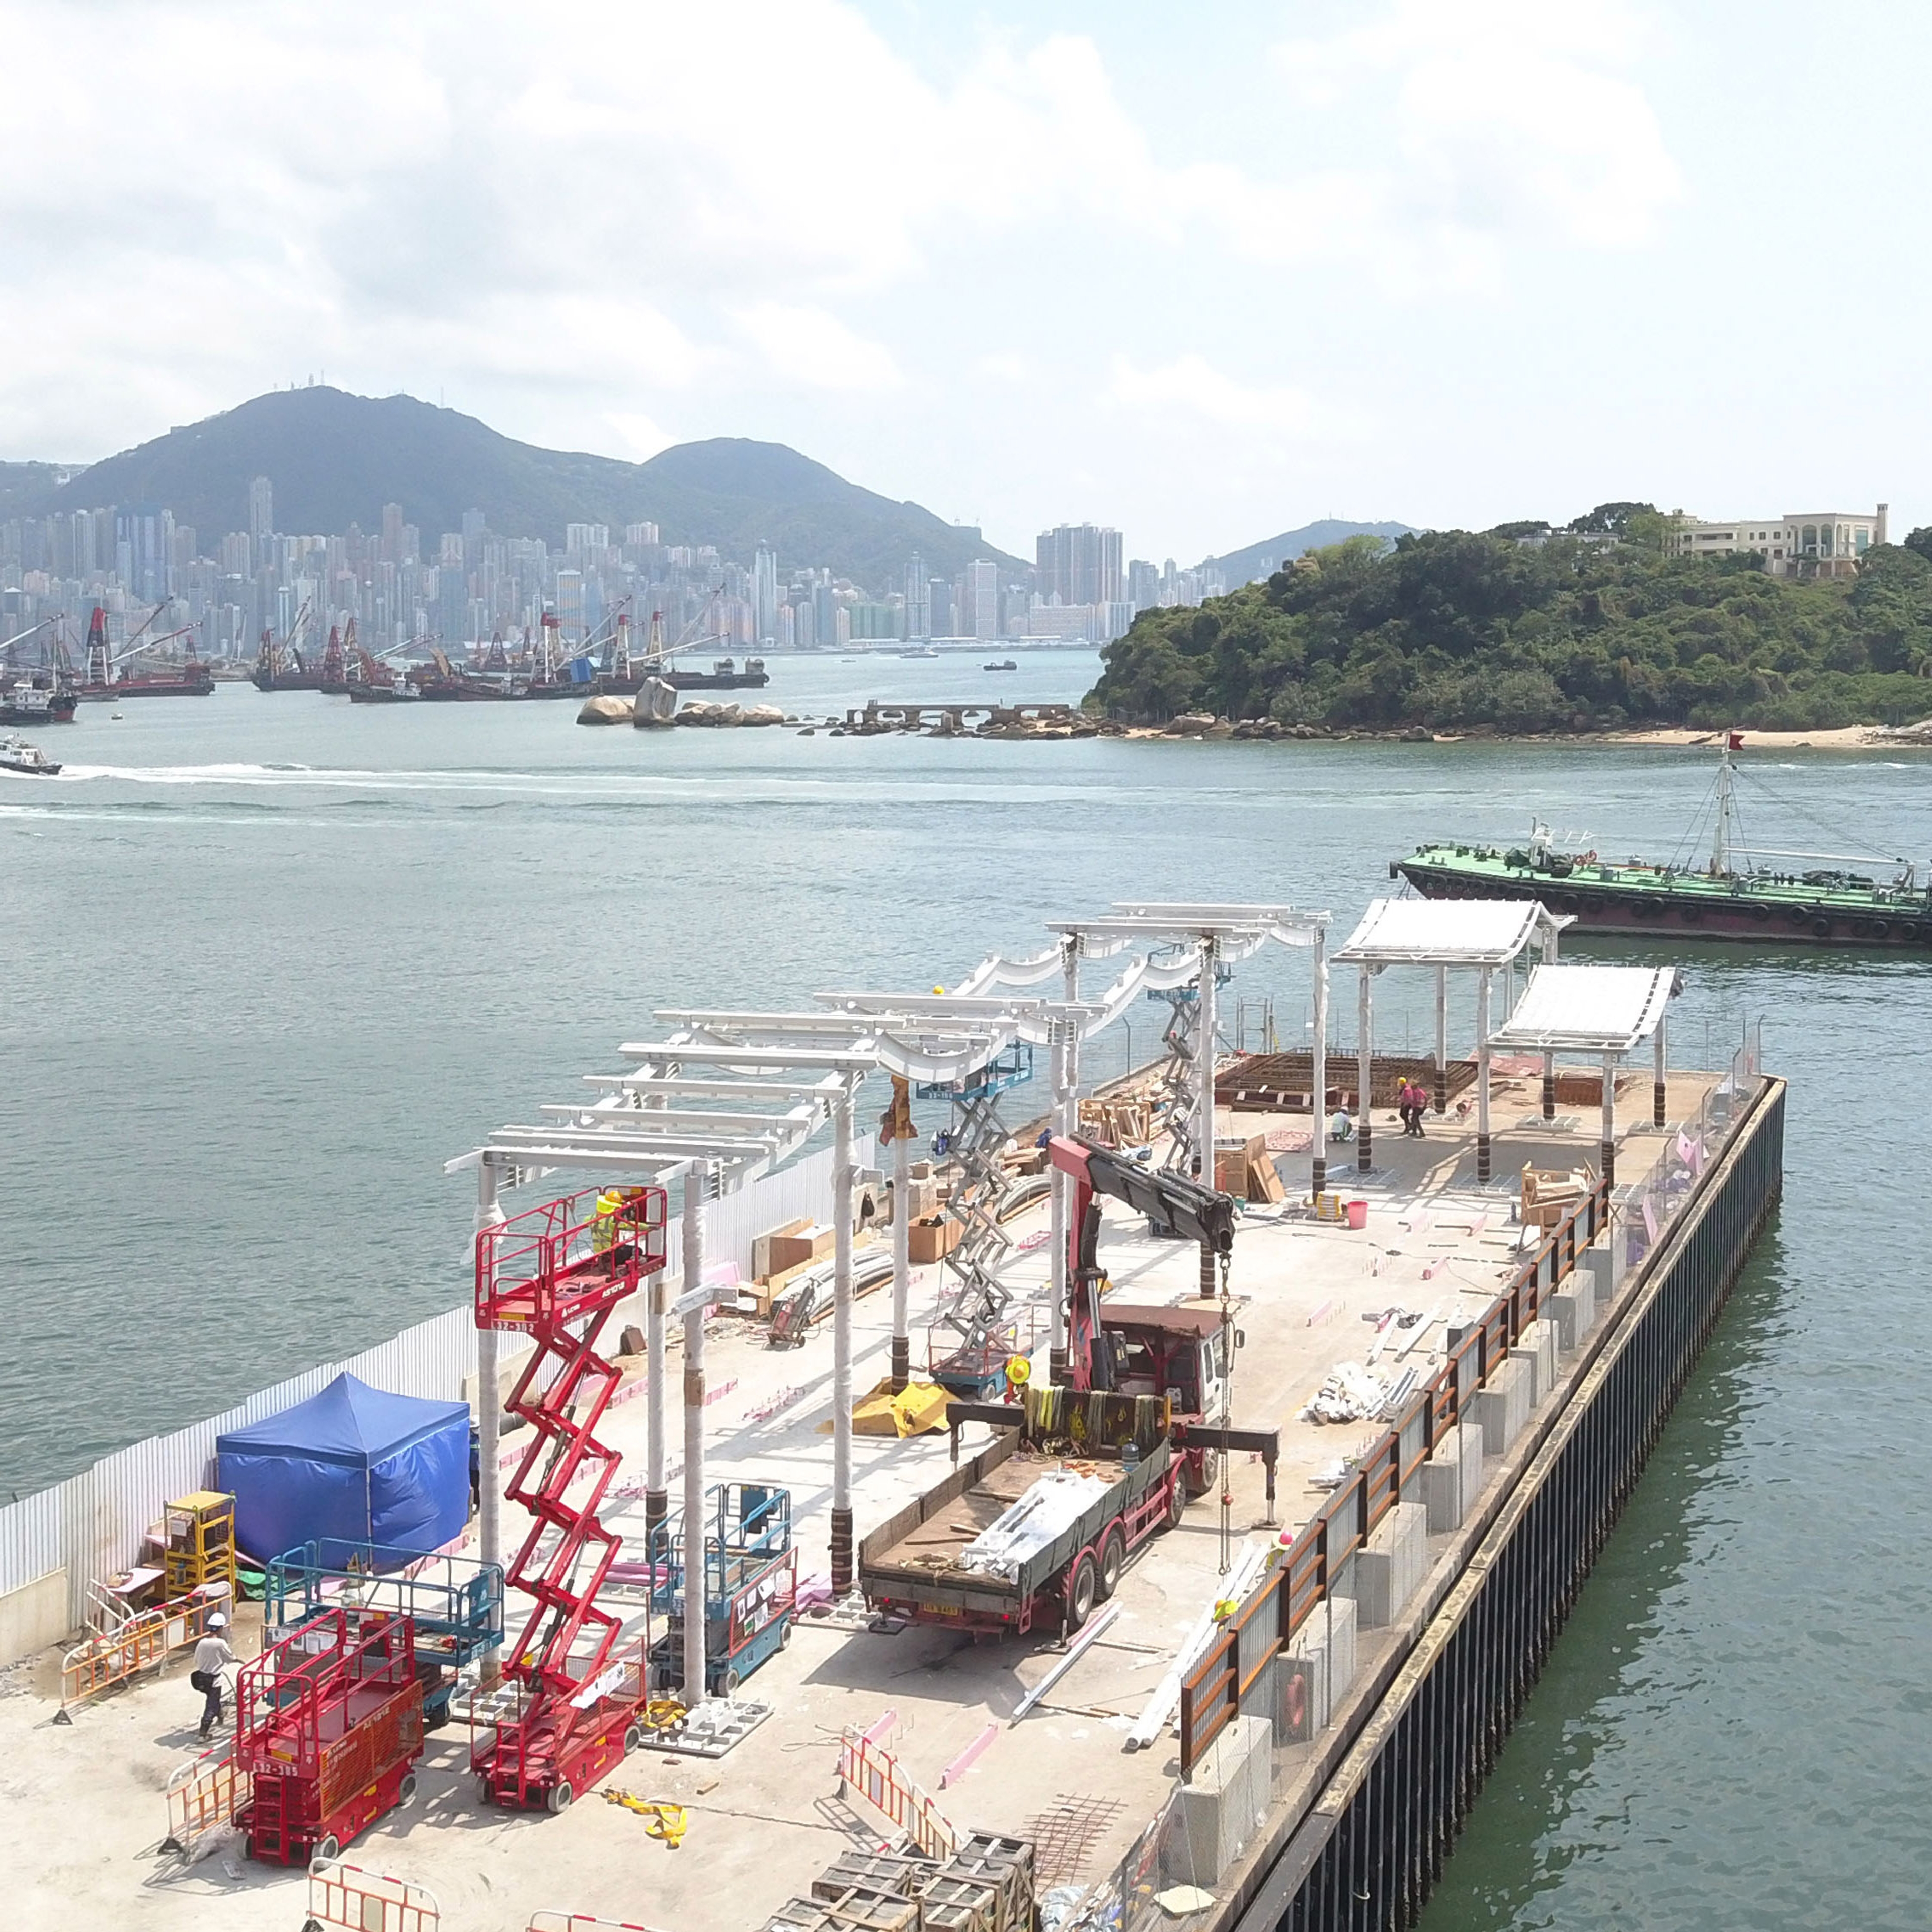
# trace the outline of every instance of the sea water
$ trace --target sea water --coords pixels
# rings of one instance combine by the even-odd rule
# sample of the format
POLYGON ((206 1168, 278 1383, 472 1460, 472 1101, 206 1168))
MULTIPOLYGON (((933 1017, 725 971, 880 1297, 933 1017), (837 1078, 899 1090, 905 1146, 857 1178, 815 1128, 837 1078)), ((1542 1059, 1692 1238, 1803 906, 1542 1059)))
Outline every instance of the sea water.
MULTIPOLYGON (((66 776, 0 782, 0 1029, 4 1029, 4 1215, 0 1216, 0 1497, 57 1480, 111 1448, 211 1414, 278 1378, 364 1348, 464 1298, 474 1190, 441 1164, 545 1102, 578 1098, 664 1006, 802 1006, 818 992, 950 985, 989 950, 1037 951, 1045 919, 1097 914, 1117 898, 1276 900, 1331 910, 1343 933, 1412 846, 1449 833, 1515 841, 1539 814, 1565 842, 1618 853, 1669 853, 1708 800, 1711 760, 1693 752, 1568 746, 962 742, 744 730, 580 730, 568 704, 376 708, 239 685, 204 700, 132 700, 41 735, 66 776)), ((1427 1928, 1908 1926, 1924 1921, 1928 1748, 1926 1178, 1932 1163, 1932 960, 1627 941, 1580 948, 1592 958, 1682 964, 1672 1056, 1715 1065, 1761 1016, 1768 1064, 1791 1078, 1785 1197, 1487 1788, 1424 1922, 1427 1928)), ((1917 759, 1746 749, 1739 788, 1747 835, 1768 844, 1932 854, 1932 797, 1917 759)), ((983 674, 978 658, 772 658, 767 700, 820 718, 867 698, 1073 698, 1093 680, 1094 656, 1072 651, 1021 655, 1018 673, 983 674)), ((1305 962, 1281 951, 1239 969, 1221 1010, 1254 1043, 1267 1014, 1283 1048, 1306 1043, 1305 962)), ((1390 972, 1377 985, 1378 1042, 1421 1052, 1434 1037, 1430 976, 1390 972)), ((1165 1014, 1150 1005, 1090 1057, 1105 1072, 1150 1056, 1165 1014)), ((1354 988, 1337 980, 1334 1037, 1353 1042, 1354 988)), ((1467 1050, 1474 991, 1456 988, 1452 1038, 1467 1050)))

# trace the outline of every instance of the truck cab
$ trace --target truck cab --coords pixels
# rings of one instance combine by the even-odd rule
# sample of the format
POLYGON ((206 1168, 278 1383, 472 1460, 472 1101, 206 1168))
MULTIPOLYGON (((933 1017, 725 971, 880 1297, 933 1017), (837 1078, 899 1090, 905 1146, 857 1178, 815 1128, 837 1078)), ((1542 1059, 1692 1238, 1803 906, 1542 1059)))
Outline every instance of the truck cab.
MULTIPOLYGON (((1100 1303, 1100 1336, 1110 1358, 1108 1384, 1118 1394, 1167 1396, 1175 1422, 1219 1423, 1226 1414, 1229 1393, 1221 1312, 1216 1304, 1198 1301, 1172 1306, 1117 1305, 1108 1297, 1100 1303)), ((1197 1448, 1188 1451, 1188 1483, 1192 1492, 1198 1495, 1211 1485, 1208 1451, 1197 1448)))

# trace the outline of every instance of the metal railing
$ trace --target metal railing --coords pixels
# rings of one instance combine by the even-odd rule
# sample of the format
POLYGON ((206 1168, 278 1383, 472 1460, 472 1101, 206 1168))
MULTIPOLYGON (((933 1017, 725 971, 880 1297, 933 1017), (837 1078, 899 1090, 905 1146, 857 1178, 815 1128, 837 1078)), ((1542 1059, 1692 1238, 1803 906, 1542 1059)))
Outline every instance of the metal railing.
POLYGON ((69 1723, 68 1707, 164 1664, 170 1653, 206 1635, 208 1616, 230 1605, 225 1587, 134 1614, 108 1635, 92 1634, 66 1652, 61 1670, 61 1708, 56 1721, 69 1723))
POLYGON ((1546 1238, 1480 1318, 1457 1331, 1438 1373, 1413 1391, 1345 1482, 1280 1553, 1264 1580, 1217 1634, 1183 1684, 1180 1702, 1182 1776, 1187 1777, 1221 1731, 1240 1713, 1243 1701, 1313 1610, 1331 1594, 1342 1567, 1398 1504, 1414 1495, 1423 1466, 1462 1420, 1473 1396, 1504 1363, 1558 1286, 1574 1270, 1579 1254, 1610 1224, 1610 1190, 1600 1180, 1546 1238))
POLYGON ((235 1766, 231 1740, 178 1766, 170 1775, 164 1792, 168 1828, 161 1847, 191 1862, 201 1841, 213 1832, 232 1823, 237 1812, 248 1804, 254 1786, 251 1774, 235 1766))
POLYGON ((317 1858, 308 1870, 308 1928, 341 1929, 341 1932, 440 1932, 440 1907, 434 1895, 424 1886, 337 1861, 317 1858))
POLYGON ((844 1788, 863 1798, 879 1814, 908 1835, 928 1858, 941 1860, 951 1857, 959 1848, 961 1835, 927 1793, 903 1771, 893 1754, 864 1732, 848 1729, 842 1736, 836 1773, 844 1788))

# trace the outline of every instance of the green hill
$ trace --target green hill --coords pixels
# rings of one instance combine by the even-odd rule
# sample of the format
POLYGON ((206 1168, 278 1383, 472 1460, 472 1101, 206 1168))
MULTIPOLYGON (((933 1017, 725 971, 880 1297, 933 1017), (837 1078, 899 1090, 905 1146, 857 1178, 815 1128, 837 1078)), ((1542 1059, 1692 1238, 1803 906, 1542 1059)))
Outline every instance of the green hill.
POLYGON ((1405 536, 1388 550, 1376 538, 1355 538, 1195 610, 1148 611, 1103 653, 1104 673, 1086 701, 1090 708, 1124 722, 1158 724, 1184 712, 1208 711, 1227 718, 1378 730, 1420 726, 1515 733, 1668 724, 1805 729, 1917 719, 1932 712, 1932 531, 1916 531, 1904 544, 1871 550, 1856 579, 1804 582, 1766 575, 1750 558, 1669 560, 1653 541, 1598 548, 1562 536, 1533 548, 1496 535, 1449 532, 1405 536))
POLYGON ((477 419, 403 395, 373 400, 320 386, 270 393, 100 462, 15 508, 14 514, 144 502, 162 506, 195 528, 205 548, 223 532, 245 528, 248 485, 259 474, 273 483, 276 526, 286 532, 328 533, 380 528, 382 505, 398 502, 429 548, 470 508, 481 508, 495 533, 562 542, 567 522, 603 523, 617 536, 628 523, 656 521, 667 544, 716 545, 726 558, 747 562, 760 543, 776 548, 782 565, 823 565, 878 591, 898 587, 908 559, 916 550, 932 574, 952 574, 976 558, 1021 566, 985 544, 977 530, 950 524, 919 506, 869 492, 784 446, 733 438, 674 446, 643 464, 538 448, 500 435, 477 419))

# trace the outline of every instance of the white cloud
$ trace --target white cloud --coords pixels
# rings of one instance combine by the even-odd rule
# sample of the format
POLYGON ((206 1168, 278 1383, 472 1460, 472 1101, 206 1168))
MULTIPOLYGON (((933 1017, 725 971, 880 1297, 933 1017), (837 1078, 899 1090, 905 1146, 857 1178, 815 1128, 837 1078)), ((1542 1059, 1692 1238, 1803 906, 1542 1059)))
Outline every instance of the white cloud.
POLYGON ((1293 441, 1353 434, 1310 364, 1316 317, 1387 292, 1505 288, 1510 266, 1551 245, 1627 247, 1651 231, 1677 188, 1676 170, 1639 85, 1641 25, 1618 0, 1368 0, 1341 32, 1268 50, 1232 30, 1201 58, 1258 71, 1266 98, 1236 163, 1215 112, 1132 112, 1108 70, 1108 33, 992 33, 950 70, 926 74, 846 0, 419 1, 265 0, 0 0, 14 86, 0 148, 0 417, 7 453, 84 459, 320 370, 346 387, 448 397, 515 436, 632 454, 730 427, 838 455, 860 476, 1030 522, 1044 495, 1082 497, 1079 464, 1116 485, 1157 426, 1177 478, 1197 461, 1271 469, 1293 441))
POLYGON ((862 338, 824 308, 763 302, 736 312, 737 326, 758 346, 770 369, 782 376, 819 388, 871 392, 897 387, 904 380, 890 352, 881 344, 862 338))
POLYGON ((1681 195, 1682 179, 1648 99, 1625 72, 1645 39, 1642 21, 1616 0, 1391 0, 1379 16, 1334 37, 1289 41, 1274 50, 1275 64, 1303 106, 1345 116, 1378 139, 1386 127, 1395 162, 1370 170, 1366 187, 1394 226, 1506 238, 1546 234, 1582 246, 1626 248, 1649 238, 1660 212, 1681 195))
POLYGON ((1244 386, 1214 368, 1198 355, 1190 352, 1162 367, 1141 370, 1125 356, 1116 357, 1106 396, 1108 401, 1132 410, 1180 414, 1240 430, 1268 434, 1305 435, 1317 428, 1322 416, 1306 391, 1290 386, 1244 386))

